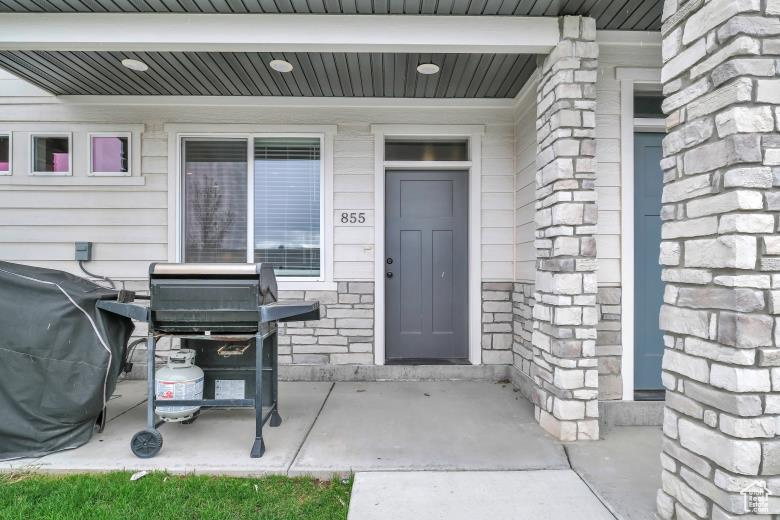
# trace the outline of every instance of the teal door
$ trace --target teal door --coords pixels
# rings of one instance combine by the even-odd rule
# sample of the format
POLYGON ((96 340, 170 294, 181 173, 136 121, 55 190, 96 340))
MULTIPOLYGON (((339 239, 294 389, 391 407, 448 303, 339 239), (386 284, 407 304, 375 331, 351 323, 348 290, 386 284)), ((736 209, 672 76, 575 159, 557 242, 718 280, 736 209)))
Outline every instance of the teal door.
POLYGON ((662 389, 661 376, 661 364, 663 352, 662 334, 658 325, 659 313, 663 298, 663 288, 659 258, 661 235, 661 224, 660 215, 662 188, 662 172, 659 165, 662 155, 661 142, 664 134, 654 133, 635 133, 634 154, 635 158, 634 179, 635 194, 634 237, 635 250, 634 269, 635 289, 634 294, 635 316, 634 343, 634 388, 638 395, 662 389))

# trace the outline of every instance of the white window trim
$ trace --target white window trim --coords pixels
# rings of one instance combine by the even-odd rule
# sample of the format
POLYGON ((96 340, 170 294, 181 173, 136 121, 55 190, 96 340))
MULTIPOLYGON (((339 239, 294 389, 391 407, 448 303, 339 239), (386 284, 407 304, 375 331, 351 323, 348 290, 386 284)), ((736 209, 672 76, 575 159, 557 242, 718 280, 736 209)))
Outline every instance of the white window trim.
POLYGON ((634 118, 633 123, 635 132, 649 132, 653 133, 658 132, 665 132, 665 119, 661 118, 634 118))
POLYGON ((627 68, 617 67, 616 78, 620 83, 621 123, 620 127, 621 143, 621 309, 621 336, 622 354, 621 358, 622 396, 625 401, 634 401, 634 367, 635 349, 634 340, 635 318, 634 298, 635 292, 635 274, 634 270, 635 250, 634 223, 634 133, 640 131, 665 132, 665 119, 656 119, 634 118, 634 100, 635 86, 643 85, 657 88, 661 85, 659 68, 627 68))
POLYGON ((8 170, 0 170, 0 176, 11 176, 13 173, 13 131, 0 131, 0 137, 8 137, 9 141, 8 158, 8 170))
POLYGON ((72 132, 31 132, 29 139, 29 149, 28 153, 29 167, 29 175, 34 176, 42 176, 61 177, 73 175, 73 155, 74 153, 72 132), (35 171, 34 167, 35 163, 34 154, 35 156, 35 147, 34 143, 36 138, 44 138, 48 137, 68 137, 68 172, 57 172, 35 171))
MULTIPOLYGON (((337 284, 333 278, 333 166, 335 125, 258 125, 236 124, 166 124, 164 130, 168 135, 168 161, 169 165, 168 188, 168 221, 175 224, 168 227, 168 262, 181 262, 183 247, 183 196, 181 144, 183 138, 192 137, 219 138, 242 138, 248 140, 247 152, 248 166, 248 194, 253 193, 253 137, 319 137, 321 141, 321 198, 320 263, 321 268, 319 277, 279 277, 277 281, 280 290, 337 290, 337 284)), ((253 214, 254 202, 253 197, 248 197, 248 244, 253 235, 253 214)), ((247 261, 253 264, 252 251, 248 249, 247 261)))
POLYGON ((146 183, 141 171, 141 146, 144 129, 144 124, 112 123, 34 121, 36 122, 12 122, 0 123, 0 133, 12 134, 12 173, 8 175, 0 173, 0 185, 35 186, 39 185, 66 186, 141 186, 146 183), (100 177, 88 175, 89 164, 87 160, 88 133, 108 133, 127 132, 132 135, 131 175, 123 177, 100 177), (66 135, 70 134, 71 157, 70 174, 45 172, 32 173, 32 136, 51 135, 66 135))
POLYGON ((88 176, 93 177, 128 177, 132 175, 133 167, 133 137, 132 132, 87 132, 87 154, 88 176), (113 137, 126 138, 128 143, 127 156, 127 172, 103 172, 93 171, 93 157, 92 148, 93 144, 92 137, 113 137))
POLYGON ((388 124, 390 125, 371 125, 375 146, 375 214, 374 227, 375 245, 374 278, 375 288, 374 361, 377 366, 385 364, 385 240, 385 173, 387 169, 452 169, 465 171, 469 176, 468 241, 468 328, 469 360, 474 366, 482 363, 481 327, 481 154, 484 125, 424 125, 388 124), (384 139, 395 137, 428 139, 435 138, 468 138, 470 161, 384 161, 384 139))

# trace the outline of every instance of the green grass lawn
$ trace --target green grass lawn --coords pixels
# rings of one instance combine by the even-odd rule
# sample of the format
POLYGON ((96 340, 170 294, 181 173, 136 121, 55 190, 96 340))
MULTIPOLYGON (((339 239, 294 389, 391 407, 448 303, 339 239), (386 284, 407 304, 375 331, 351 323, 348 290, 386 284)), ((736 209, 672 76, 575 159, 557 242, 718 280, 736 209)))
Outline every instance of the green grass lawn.
POLYGON ((328 482, 307 478, 290 478, 278 476, 259 478, 244 478, 201 476, 178 476, 161 473, 152 473, 136 481, 130 481, 130 472, 59 476, 32 474, 0 475, 0 518, 25 520, 54 519, 184 519, 341 520, 346 519, 352 480, 334 479, 328 482))

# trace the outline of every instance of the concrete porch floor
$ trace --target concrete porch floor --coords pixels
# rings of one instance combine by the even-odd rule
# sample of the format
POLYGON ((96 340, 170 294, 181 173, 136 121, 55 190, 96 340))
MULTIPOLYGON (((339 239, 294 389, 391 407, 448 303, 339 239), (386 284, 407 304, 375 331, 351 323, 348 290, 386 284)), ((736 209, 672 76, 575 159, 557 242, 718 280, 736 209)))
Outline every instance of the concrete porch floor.
POLYGON ((443 381, 433 382, 279 382, 281 427, 264 427, 265 455, 259 459, 250 459, 249 453, 254 437, 253 411, 248 409, 207 410, 191 425, 172 423, 162 425, 163 445, 161 452, 152 459, 138 459, 131 453, 129 445, 132 435, 145 426, 145 381, 125 381, 118 385, 108 407, 109 413, 106 429, 82 447, 38 458, 4 462, 0 468, 29 467, 52 472, 158 469, 173 472, 255 475, 260 473, 303 474, 325 477, 357 471, 386 470, 516 470, 569 468, 563 447, 542 431, 533 418, 532 406, 509 385, 486 382, 443 381))
MULTIPOLYGON (((350 518, 397 518, 402 504, 416 507, 408 494, 409 485, 421 479, 418 489, 429 489, 431 497, 450 497, 449 510, 473 511, 473 502, 502 507, 496 515, 522 510, 528 519, 542 508, 536 487, 551 489, 544 499, 558 506, 547 509, 550 518, 567 518, 565 504, 578 503, 579 511, 589 511, 588 518, 651 518, 657 483, 647 476, 660 475, 659 451, 660 433, 657 428, 636 429, 645 435, 637 443, 625 426, 618 435, 608 431, 604 441, 563 445, 548 435, 533 420, 533 406, 508 384, 459 381, 413 382, 280 382, 280 410, 284 423, 278 428, 264 427, 266 454, 258 460, 248 457, 254 435, 253 412, 245 409, 204 411, 193 425, 165 424, 160 428, 164 441, 162 451, 153 459, 137 459, 128 448, 131 436, 145 425, 145 381, 120 382, 109 405, 109 420, 104 432, 82 447, 39 458, 0 462, 0 471, 91 472, 122 470, 163 470, 175 473, 203 473, 233 475, 281 474, 326 477, 357 472, 350 518), (646 455, 643 467, 636 465, 637 448, 646 455), (486 484, 496 481, 504 484, 489 484, 496 493, 484 495, 486 484), (368 507, 366 516, 355 509, 368 507), (399 493, 395 501, 392 488, 399 493)), ((428 517, 420 509, 406 510, 410 518, 436 518, 447 509, 435 508, 428 517)))

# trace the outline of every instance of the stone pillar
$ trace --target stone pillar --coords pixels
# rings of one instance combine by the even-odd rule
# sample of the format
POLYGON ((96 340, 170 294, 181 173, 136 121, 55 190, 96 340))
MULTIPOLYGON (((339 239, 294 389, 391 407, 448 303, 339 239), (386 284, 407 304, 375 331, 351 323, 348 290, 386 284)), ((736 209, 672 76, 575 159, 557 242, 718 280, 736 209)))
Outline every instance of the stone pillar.
POLYGON ((660 326, 664 333, 663 383, 667 391, 664 424, 662 488, 657 497, 657 514, 664 519, 710 518, 716 520, 736 518, 766 518, 765 513, 780 513, 780 379, 780 237, 777 230, 780 205, 780 78, 780 0, 666 0, 663 17, 663 83, 668 134, 663 143, 663 221, 660 259, 665 284, 664 303, 660 312, 660 326), (766 484, 774 495, 763 512, 749 509, 739 491, 766 484))
POLYGON ((594 19, 575 16, 560 17, 561 41, 539 65, 540 79, 537 91, 537 157, 535 221, 537 226, 535 243, 537 260, 533 314, 531 377, 533 381, 531 396, 537 419, 547 431, 562 440, 598 439, 598 378, 595 348, 597 317, 596 304, 597 292, 595 231, 597 218, 595 183, 595 101, 598 48, 595 42, 596 31, 594 19))

